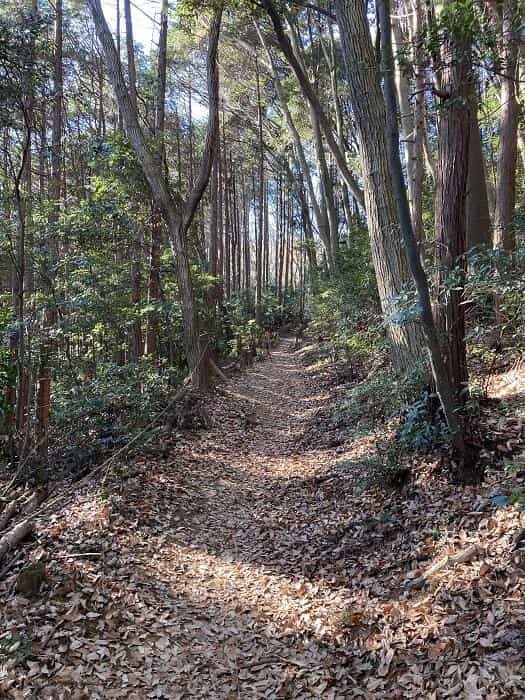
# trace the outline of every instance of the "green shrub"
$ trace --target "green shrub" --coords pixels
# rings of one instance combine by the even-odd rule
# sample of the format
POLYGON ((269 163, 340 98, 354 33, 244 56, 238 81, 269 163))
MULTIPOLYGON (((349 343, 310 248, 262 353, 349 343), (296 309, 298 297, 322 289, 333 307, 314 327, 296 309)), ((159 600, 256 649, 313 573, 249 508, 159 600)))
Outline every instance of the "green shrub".
POLYGON ((363 227, 356 227, 351 233, 351 249, 345 246, 341 246, 335 271, 330 277, 326 275, 316 275, 314 288, 309 296, 310 333, 322 338, 325 349, 343 362, 362 365, 381 347, 384 339, 384 333, 379 312, 379 306, 375 278, 370 260, 368 239, 363 227))
POLYGON ((356 424, 371 426, 399 414, 407 404, 416 400, 424 387, 424 376, 422 371, 415 370, 403 375, 388 369, 374 372, 358 384, 353 386, 347 397, 340 402, 334 415, 335 422, 339 424, 356 424))
POLYGON ((177 369, 166 365, 157 368, 146 359, 121 366, 114 363, 99 363, 95 377, 79 382, 63 379, 55 384, 53 399, 53 430, 60 434, 67 435, 69 444, 81 444, 87 442, 105 448, 111 447, 129 432, 145 425, 166 406, 182 378, 177 369))
POLYGON ((468 255, 468 270, 465 285, 465 303, 472 309, 471 314, 473 320, 467 338, 473 345, 498 347, 502 343, 522 348, 525 343, 525 247, 512 251, 473 248, 468 255), (497 315, 495 302, 497 298, 497 315))
POLYGON ((437 396, 425 390, 416 400, 404 407, 402 414, 402 421, 397 434, 397 440, 400 445, 410 450, 422 452, 429 452, 445 445, 449 437, 449 432, 441 411, 437 396))

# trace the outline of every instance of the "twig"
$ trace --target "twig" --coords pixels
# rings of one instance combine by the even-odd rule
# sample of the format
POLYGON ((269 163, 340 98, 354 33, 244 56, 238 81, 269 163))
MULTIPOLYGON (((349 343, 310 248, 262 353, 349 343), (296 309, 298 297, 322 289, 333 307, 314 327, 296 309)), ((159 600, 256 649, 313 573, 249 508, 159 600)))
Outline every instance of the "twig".
POLYGON ((56 632, 65 621, 64 617, 56 623, 46 638, 42 643, 41 648, 42 650, 45 649, 48 644, 56 632))
POLYGON ((0 532, 5 529, 9 522, 18 512, 23 499, 21 496, 20 498, 12 500, 5 508, 0 516, 0 532))
POLYGON ((13 566, 17 559, 18 555, 16 553, 10 560, 0 571, 0 582, 13 566))
POLYGON ((87 557, 102 557, 102 552, 88 552, 84 553, 68 553, 54 557, 57 559, 78 558, 87 557))
POLYGON ((448 555, 439 560, 432 565, 419 577, 408 584, 410 588, 422 588, 427 582, 430 577, 449 566, 471 561, 478 553, 479 549, 478 545, 474 544, 471 545, 464 551, 454 555, 448 555))
POLYGON ((31 532, 33 528, 33 522, 29 519, 25 519, 4 535, 0 540, 0 559, 11 549, 28 536, 31 532))

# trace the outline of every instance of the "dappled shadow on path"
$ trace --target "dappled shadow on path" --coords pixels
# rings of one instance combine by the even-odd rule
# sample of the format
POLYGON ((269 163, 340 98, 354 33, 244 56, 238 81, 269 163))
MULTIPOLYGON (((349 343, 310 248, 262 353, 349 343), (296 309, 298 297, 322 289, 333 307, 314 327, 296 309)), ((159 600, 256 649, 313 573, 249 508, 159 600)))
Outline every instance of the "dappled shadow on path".
MULTIPOLYGON (((413 667, 436 664, 446 651, 450 658, 483 664, 488 675, 510 668, 500 645, 479 644, 484 594, 479 592, 479 570, 484 557, 463 569, 458 591, 421 594, 408 588, 409 580, 442 554, 464 548, 469 541, 487 538, 485 523, 494 509, 487 500, 480 502, 475 489, 456 492, 444 483, 416 484, 402 494, 364 488, 365 460, 356 459, 351 445, 333 446, 324 433, 333 431, 324 414, 332 401, 328 390, 307 379, 300 359, 285 342, 272 359, 233 381, 210 407, 213 429, 182 442, 173 452, 170 465, 150 474, 146 485, 141 480, 141 495, 149 501, 158 499, 158 510, 169 515, 176 501, 193 503, 191 514, 171 521, 171 529, 163 531, 160 561, 155 564, 154 575, 203 606, 205 621, 220 625, 215 616, 235 616, 240 643, 259 644, 242 639, 261 624, 272 631, 272 638, 296 654, 306 646, 325 656, 323 683, 333 684, 341 664, 356 677, 344 692, 359 694, 357 678, 366 677, 368 683, 380 669, 374 697, 397 697, 388 692, 389 650, 402 629, 396 672, 411 675, 413 667), (259 420, 254 428, 244 428, 243 414, 255 408, 259 420)), ((501 602, 499 623, 507 635, 516 635, 517 602, 503 604, 496 573, 485 574, 483 583, 501 602)), ((428 692, 440 682, 431 676, 420 681, 420 692, 428 692)), ((313 661, 296 662, 307 668, 313 661)), ((498 534, 491 531, 491 539, 498 542, 498 534)))
POLYGON ((366 481, 370 442, 346 443, 330 420, 333 398, 329 385, 307 370, 286 339, 271 358, 236 378, 210 398, 208 409, 212 424, 209 430, 171 435, 148 462, 144 456, 129 467, 128 477, 109 492, 87 493, 44 532, 51 561, 60 561, 59 570, 50 568, 49 604, 19 601, 26 621, 15 628, 42 642, 34 648, 46 671, 17 681, 19 686, 50 700, 67 691, 83 698, 194 698, 228 700, 288 698, 342 700, 349 698, 520 697, 524 695, 522 646, 525 617, 520 590, 524 573, 510 543, 520 515, 497 509, 479 488, 459 490, 442 481, 414 481, 401 493, 372 488, 366 481), (446 567, 422 590, 410 589, 409 581, 443 555, 461 551, 474 542, 480 547, 475 557, 455 568, 446 567), (103 516, 103 532, 94 537, 96 512, 103 516), (256 426, 246 427, 245 414, 256 411, 256 426), (92 562, 84 552, 99 552, 92 562))

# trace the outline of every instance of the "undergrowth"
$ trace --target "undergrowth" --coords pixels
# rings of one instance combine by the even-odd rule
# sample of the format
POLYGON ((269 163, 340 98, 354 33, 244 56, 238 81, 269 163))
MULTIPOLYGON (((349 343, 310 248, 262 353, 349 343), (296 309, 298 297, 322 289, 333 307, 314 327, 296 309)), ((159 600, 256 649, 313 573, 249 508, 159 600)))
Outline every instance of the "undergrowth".
MULTIPOLYGON (((338 366, 337 376, 344 379, 345 389, 340 393, 333 416, 333 422, 351 438, 372 433, 379 435, 386 425, 393 426, 393 435, 388 439, 377 438, 375 452, 368 461, 370 474, 389 486, 405 479, 407 464, 417 455, 445 453, 449 446, 449 434, 438 399, 429 386, 427 375, 421 367, 404 374, 396 373, 386 362, 384 331, 377 310, 364 302, 361 294, 366 287, 363 276, 355 275, 355 268, 350 268, 350 278, 336 277, 328 282, 313 307, 313 328, 319 336, 320 346, 338 366), (355 364, 361 371, 352 371, 355 364)), ((516 251, 473 249, 466 257, 467 272, 464 289, 467 324, 467 348, 470 359, 478 358, 484 372, 490 374, 502 352, 511 357, 519 357, 525 346, 525 279, 523 272, 525 261, 525 248, 519 246, 516 251)), ((415 294, 407 289, 395 303, 400 322, 407 318, 417 320, 419 312, 415 294)), ((479 418, 479 403, 486 392, 477 385, 479 381, 473 371, 473 380, 465 411, 474 422, 479 418)), ((446 295, 457 283, 458 277, 453 271, 441 290, 434 290, 434 295, 446 295)))

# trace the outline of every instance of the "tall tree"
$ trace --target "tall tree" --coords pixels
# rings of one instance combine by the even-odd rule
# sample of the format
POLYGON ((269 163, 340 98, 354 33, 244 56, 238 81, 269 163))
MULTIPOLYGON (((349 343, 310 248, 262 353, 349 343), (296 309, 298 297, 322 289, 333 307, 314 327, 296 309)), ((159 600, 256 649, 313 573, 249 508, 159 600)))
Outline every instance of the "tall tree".
MULTIPOLYGON (((471 95, 472 70, 469 37, 462 31, 463 23, 454 21, 443 34, 440 62, 438 69, 441 105, 440 112, 438 154, 436 173, 436 202, 435 207, 436 259, 438 263, 438 284, 440 288, 448 287, 442 294, 437 305, 437 323, 445 343, 447 368, 457 401, 465 401, 468 384, 465 335, 465 309, 462 303, 465 272, 466 232, 466 198, 468 177, 471 95), (450 280, 457 275, 453 286, 450 280)), ((445 10, 454 0, 445 0, 445 10)))
POLYGON ((462 424, 458 412, 458 400, 450 381, 440 345, 439 338, 432 311, 428 280, 420 258, 416 236, 414 231, 400 157, 397 103, 394 74, 394 62, 391 38, 390 5, 388 0, 378 0, 378 11, 381 36, 381 51, 388 130, 387 135, 389 154, 401 231, 409 264, 416 288, 421 309, 421 317, 430 359, 434 381, 449 428, 454 449, 454 460, 457 465, 455 476, 463 482, 477 481, 479 476, 474 467, 474 457, 467 453, 462 424))
MULTIPOLYGON (((151 308, 148 314, 145 350, 146 354, 154 357, 158 355, 159 335, 159 315, 157 307, 161 297, 160 282, 160 255, 162 236, 162 224, 158 209, 153 202, 151 228, 151 235, 149 261, 148 304, 151 308)), ((157 65, 157 80, 155 104, 155 123, 156 153, 159 169, 164 169, 165 149, 164 137, 165 119, 167 43, 168 27, 168 5, 167 0, 162 0, 160 22, 157 65)))
POLYGON ((146 141, 124 80, 121 62, 101 7, 100 0, 88 0, 95 25, 104 56, 106 67, 121 109, 128 137, 142 168, 153 197, 165 220, 174 254, 183 315, 185 351, 193 383, 198 388, 206 388, 208 380, 208 368, 202 360, 204 349, 200 346, 199 325, 186 236, 209 179, 217 140, 218 120, 218 77, 217 56, 222 10, 215 10, 209 36, 208 51, 208 88, 209 110, 207 137, 200 172, 194 187, 184 201, 180 193, 172 194, 165 173, 158 166, 158 161, 148 148, 146 141))
POLYGON ((506 249, 512 249, 515 242, 515 235, 513 227, 513 218, 516 194, 516 169, 518 149, 518 128, 519 112, 516 94, 518 51, 516 32, 517 24, 520 19, 518 13, 517 0, 504 0, 497 9, 501 14, 501 48, 500 69, 501 91, 501 113, 499 129, 499 142, 496 191, 496 205, 494 231, 494 246, 506 249))
MULTIPOLYGON (((62 165, 63 93, 63 9, 62 0, 56 0, 55 9, 55 18, 53 76, 52 126, 50 197, 51 203, 49 222, 51 231, 56 237, 59 222, 62 187, 62 165)), ((45 285, 49 300, 44 319, 44 339, 42 344, 37 386, 37 412, 36 439, 38 448, 41 453, 47 453, 49 421, 51 398, 51 366, 53 345, 50 334, 50 330, 56 319, 56 310, 53 303, 54 286, 53 279, 53 260, 58 249, 55 241, 51 241, 48 237, 46 247, 47 267, 45 285)))
POLYGON ((473 79, 470 85, 471 89, 470 110, 470 127, 466 214, 466 243, 467 249, 477 246, 489 246, 491 242, 492 228, 489 206, 485 166, 484 161, 482 139, 478 116, 479 99, 478 94, 478 81, 473 79))
POLYGON ((257 110, 258 130, 259 157, 258 208, 258 221, 256 241, 256 277, 255 300, 255 318, 258 326, 262 325, 262 248, 264 221, 264 193, 265 183, 264 160, 263 121, 263 112, 261 92, 259 64, 257 57, 256 58, 255 64, 256 76, 257 110))
POLYGON ((280 106, 284 115, 287 127, 292 138, 297 157, 307 189, 318 233, 323 243, 329 262, 329 266, 332 267, 332 251, 330 243, 329 223, 324 202, 318 199, 314 186, 311 169, 307 161, 304 147, 301 137, 292 117, 273 56, 267 40, 258 25, 256 24, 259 38, 267 56, 280 106))
POLYGON ((424 118, 422 113, 425 99, 424 86, 420 78, 423 70, 422 64, 423 60, 421 46, 422 41, 421 20, 422 9, 419 2, 413 4, 401 1, 397 3, 396 11, 392 24, 392 32, 398 59, 396 66, 396 81, 399 99, 401 125, 406 167, 410 208, 413 226, 417 239, 421 242, 423 235, 423 140, 424 118), (407 61, 408 60, 415 76, 414 84, 411 83, 407 61))
MULTIPOLYGON (((366 210, 374 265, 383 313, 388 319, 393 313, 392 300, 399 296, 410 280, 406 259, 403 251, 387 149, 385 104, 381 93, 379 69, 370 34, 365 4, 358 0, 336 0, 336 11, 340 29, 349 95, 355 120, 362 163, 366 210)), ((423 341, 420 331, 412 322, 401 324, 390 320, 388 331, 392 349, 392 361, 398 369, 408 369, 421 362, 423 341)))
POLYGON ((342 177, 361 207, 365 207, 363 193, 355 177, 351 172, 344 154, 338 144, 331 124, 323 109, 318 96, 307 75, 300 64, 294 51, 290 40, 285 31, 282 19, 274 3, 270 0, 262 0, 262 5, 267 12, 272 22, 277 40, 280 47, 295 75, 302 91, 309 104, 315 112, 324 136, 336 162, 342 177))
MULTIPOLYGON (((141 225, 134 220, 131 251, 132 303, 134 307, 135 317, 132 323, 131 334, 131 357, 137 359, 142 353, 142 328, 138 313, 138 308, 141 300, 142 272, 141 260, 142 246, 142 234, 141 225)), ((137 81, 132 17, 130 0, 124 0, 124 12, 125 20, 128 88, 130 99, 134 108, 138 110, 137 101, 137 81)), ((121 112, 119 107, 119 119, 122 120, 121 112)), ((117 51, 120 57, 120 51, 117 45, 117 51)))

